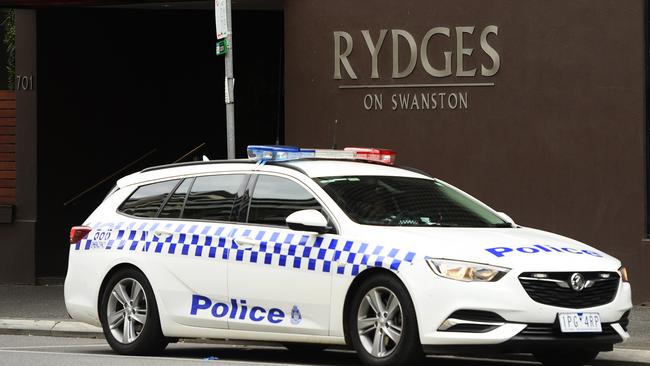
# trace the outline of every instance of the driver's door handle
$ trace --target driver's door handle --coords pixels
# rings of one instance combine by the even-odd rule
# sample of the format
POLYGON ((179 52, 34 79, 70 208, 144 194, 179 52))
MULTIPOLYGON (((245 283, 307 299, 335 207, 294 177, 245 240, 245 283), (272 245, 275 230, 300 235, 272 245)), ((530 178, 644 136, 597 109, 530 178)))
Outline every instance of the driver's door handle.
POLYGON ((171 236, 173 236, 173 233, 165 231, 156 230, 155 232, 154 230, 154 235, 164 241, 166 239, 171 236))
POLYGON ((243 237, 241 238, 234 239, 234 240, 238 248, 245 250, 252 250, 258 247, 259 247, 260 243, 259 241, 249 237, 243 237))

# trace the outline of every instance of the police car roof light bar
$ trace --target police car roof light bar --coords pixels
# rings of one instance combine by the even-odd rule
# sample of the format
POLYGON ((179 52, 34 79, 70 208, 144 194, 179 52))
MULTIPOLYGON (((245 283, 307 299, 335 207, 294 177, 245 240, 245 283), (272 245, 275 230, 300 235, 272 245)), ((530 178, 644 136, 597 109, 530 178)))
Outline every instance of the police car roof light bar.
POLYGON ((396 157, 395 151, 387 149, 371 148, 347 147, 343 150, 346 151, 355 152, 356 159, 366 160, 379 162, 390 165, 394 165, 396 157))
POLYGON ((248 145, 247 152, 249 159, 260 161, 284 161, 315 157, 314 150, 305 149, 301 149, 297 147, 290 146, 254 145, 248 145))
POLYGON ((369 148, 349 147, 342 150, 316 149, 304 149, 292 146, 262 145, 251 145, 246 149, 249 159, 260 162, 274 161, 278 162, 310 158, 323 159, 362 160, 382 163, 391 165, 395 163, 396 152, 386 149, 369 148))

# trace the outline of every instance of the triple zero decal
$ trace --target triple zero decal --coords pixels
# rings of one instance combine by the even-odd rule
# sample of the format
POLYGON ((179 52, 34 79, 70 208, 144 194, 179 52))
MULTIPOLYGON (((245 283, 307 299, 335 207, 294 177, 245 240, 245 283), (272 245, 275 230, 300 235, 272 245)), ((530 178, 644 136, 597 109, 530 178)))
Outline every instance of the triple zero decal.
POLYGON ((113 231, 111 227, 106 228, 101 228, 95 231, 92 235, 91 248, 105 248, 107 245, 113 234, 113 231))

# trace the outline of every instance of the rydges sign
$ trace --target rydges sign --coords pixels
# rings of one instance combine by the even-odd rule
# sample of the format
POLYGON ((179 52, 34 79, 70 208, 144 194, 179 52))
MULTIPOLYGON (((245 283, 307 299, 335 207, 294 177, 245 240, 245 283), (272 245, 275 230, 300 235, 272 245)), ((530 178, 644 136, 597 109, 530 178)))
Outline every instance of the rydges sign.
MULTIPOLYGON (((498 25, 489 25, 477 30, 475 26, 435 27, 430 29, 418 40, 411 32, 401 29, 382 29, 377 32, 360 30, 368 53, 355 53, 355 57, 369 57, 371 62, 369 77, 369 83, 359 83, 339 84, 339 89, 360 89, 377 90, 388 89, 427 90, 422 92, 392 93, 385 99, 383 92, 376 92, 363 95, 363 107, 367 110, 384 110, 384 102, 388 100, 386 107, 394 111, 401 110, 416 110, 469 109, 469 93, 467 89, 471 87, 490 87, 496 84, 491 80, 498 72, 501 65, 500 53, 490 42, 498 36, 498 25), (392 61, 391 83, 383 84, 377 81, 386 77, 381 71, 379 55, 390 32, 392 61), (395 79, 404 79, 413 74, 418 64, 430 79, 420 83, 397 83, 395 79), (481 44, 478 53, 465 42, 473 36, 481 44), (408 56, 400 58, 400 44, 408 47, 408 56), (465 89, 448 91, 449 88, 465 89), (443 79, 452 77, 453 81, 443 79), (444 58, 444 62, 439 61, 444 58)), ((334 49, 334 62, 333 79, 338 80, 358 80, 357 65, 368 60, 355 60, 352 56, 354 45, 352 34, 345 31, 333 31, 334 49)))

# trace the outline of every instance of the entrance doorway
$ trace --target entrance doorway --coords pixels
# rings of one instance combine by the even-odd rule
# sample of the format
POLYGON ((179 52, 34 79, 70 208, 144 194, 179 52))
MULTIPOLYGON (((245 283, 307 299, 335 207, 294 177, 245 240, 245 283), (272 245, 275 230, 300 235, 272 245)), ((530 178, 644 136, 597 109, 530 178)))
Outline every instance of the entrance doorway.
MULTIPOLYGON (((67 236, 71 226, 81 224, 103 198, 118 178, 149 166, 199 158, 204 154, 213 159, 226 158, 224 87, 224 60, 215 54, 214 2, 189 2, 122 8, 72 8, 39 10, 37 14, 38 70, 38 216, 36 250, 36 277, 63 276, 67 266, 67 236)), ((244 157, 246 144, 283 142, 283 88, 283 18, 281 9, 233 11, 236 106, 236 135, 238 157, 244 157)))

